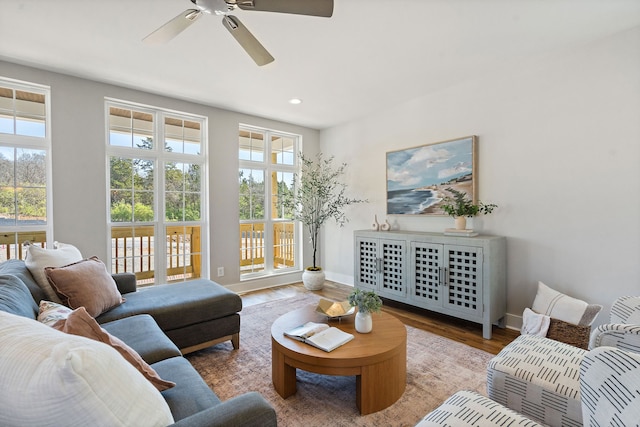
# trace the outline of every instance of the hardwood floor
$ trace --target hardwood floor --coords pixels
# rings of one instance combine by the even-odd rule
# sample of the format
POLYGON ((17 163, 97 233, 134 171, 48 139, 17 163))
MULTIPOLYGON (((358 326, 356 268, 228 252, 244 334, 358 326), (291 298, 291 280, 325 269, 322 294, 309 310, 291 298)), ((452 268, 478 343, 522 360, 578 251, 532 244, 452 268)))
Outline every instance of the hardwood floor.
MULTIPOLYGON (((520 332, 510 329, 504 329, 494 326, 491 340, 482 339, 482 325, 443 315, 389 300, 384 299, 383 311, 394 315, 407 325, 440 335, 445 337, 491 353, 496 354, 506 345, 518 336, 520 332)), ((244 306, 248 306, 295 296, 301 293, 312 292, 324 298, 336 301, 346 300, 353 287, 327 281, 323 289, 319 291, 307 291, 301 283, 240 294, 244 306)))

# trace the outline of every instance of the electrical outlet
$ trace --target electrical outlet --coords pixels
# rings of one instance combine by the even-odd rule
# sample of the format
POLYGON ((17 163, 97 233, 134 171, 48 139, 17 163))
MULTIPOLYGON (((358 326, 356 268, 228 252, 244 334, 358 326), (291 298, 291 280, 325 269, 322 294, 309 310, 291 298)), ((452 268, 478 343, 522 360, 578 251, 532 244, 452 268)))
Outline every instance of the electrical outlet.
POLYGON ((219 277, 223 277, 224 275, 224 267, 218 267, 217 270, 217 276, 219 277))

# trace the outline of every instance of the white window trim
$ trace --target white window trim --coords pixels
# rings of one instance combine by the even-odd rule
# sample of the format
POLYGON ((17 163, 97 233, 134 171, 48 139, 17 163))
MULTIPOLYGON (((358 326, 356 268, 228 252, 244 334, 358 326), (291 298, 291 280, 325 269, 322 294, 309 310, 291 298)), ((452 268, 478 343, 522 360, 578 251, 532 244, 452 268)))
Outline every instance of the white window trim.
POLYGON ((302 135, 245 124, 239 124, 239 130, 264 133, 265 137, 264 148, 264 161, 239 160, 239 168, 260 169, 264 171, 265 186, 264 184, 265 216, 264 220, 239 220, 239 224, 248 223, 265 222, 265 235, 264 249, 265 267, 263 271, 243 273, 240 274, 240 281, 243 281, 302 271, 302 262, 303 250, 301 242, 301 237, 303 232, 302 225, 299 221, 291 220, 272 220, 270 197, 271 172, 283 172, 298 173, 300 168, 298 154, 302 148, 302 135), (266 233, 266 229, 271 229, 273 224, 277 222, 288 222, 293 221, 295 225, 294 245, 296 249, 295 262, 294 267, 274 269, 273 264, 274 251, 273 233, 266 233), (268 160, 271 152, 271 135, 293 138, 297 141, 293 154, 293 165, 274 165, 268 160))
MULTIPOLYGON (((44 95, 45 101, 45 137, 43 138, 11 134, 2 134, 2 145, 18 148, 46 150, 46 177, 47 217, 46 224, 42 225, 24 225, 0 226, 0 232, 15 233, 26 232, 45 229, 46 233, 46 242, 54 242, 53 213, 53 189, 52 166, 52 148, 51 91, 49 86, 17 80, 8 78, 0 77, 0 85, 16 90, 21 90, 40 94, 44 95)), ((18 242, 19 245, 25 242, 18 242)))
POLYGON ((106 178, 107 240, 108 266, 112 266, 111 228, 121 225, 148 226, 154 226, 154 254, 161 254, 154 258, 154 270, 155 284, 166 283, 166 245, 162 228, 167 225, 192 225, 196 223, 200 225, 201 233, 201 278, 210 276, 209 239, 209 194, 208 190, 209 172, 209 162, 207 153, 208 143, 208 117, 111 98, 105 97, 105 144, 106 148, 105 163, 106 178), (154 173, 154 200, 155 220, 151 222, 120 223, 110 221, 110 196, 108 188, 110 184, 110 159, 114 156, 151 160, 155 162, 154 173), (201 165, 201 192, 203 197, 201 205, 201 218, 198 222, 175 221, 171 222, 165 221, 165 208, 160 190, 165 188, 164 164, 169 161, 179 163, 197 163, 201 165), (154 123, 154 145, 152 150, 143 150, 131 147, 111 146, 109 142, 109 111, 112 106, 132 109, 152 114, 154 123), (164 140, 164 116, 178 117, 200 122, 202 127, 201 155, 166 152, 163 144, 157 143, 164 140))

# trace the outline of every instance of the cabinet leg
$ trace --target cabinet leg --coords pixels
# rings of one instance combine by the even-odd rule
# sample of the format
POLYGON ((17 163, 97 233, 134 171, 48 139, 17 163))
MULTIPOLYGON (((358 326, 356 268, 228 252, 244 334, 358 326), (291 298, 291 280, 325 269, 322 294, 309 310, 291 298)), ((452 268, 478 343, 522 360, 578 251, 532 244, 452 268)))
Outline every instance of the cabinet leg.
POLYGON ((490 322, 487 322, 483 323, 483 338, 486 339, 490 340, 492 337, 492 325, 490 322))

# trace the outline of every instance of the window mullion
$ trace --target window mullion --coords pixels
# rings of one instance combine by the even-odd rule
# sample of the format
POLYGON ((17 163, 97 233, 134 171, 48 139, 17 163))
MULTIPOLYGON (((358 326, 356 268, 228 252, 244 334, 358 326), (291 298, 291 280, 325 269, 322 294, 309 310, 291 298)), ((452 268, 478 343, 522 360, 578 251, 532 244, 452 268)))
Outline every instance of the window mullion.
POLYGON ((155 243, 155 253, 160 255, 155 258, 155 263, 156 277, 160 280, 156 283, 166 283, 167 275, 167 258, 166 254, 167 250, 166 222, 165 191, 166 187, 165 178, 165 167, 166 161, 164 147, 164 142, 165 138, 164 131, 164 114, 158 113, 156 116, 156 123, 154 147, 156 151, 156 159, 157 165, 155 169, 155 177, 157 184, 154 190, 154 198, 156 202, 156 217, 154 223, 156 236, 155 243))

